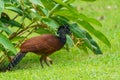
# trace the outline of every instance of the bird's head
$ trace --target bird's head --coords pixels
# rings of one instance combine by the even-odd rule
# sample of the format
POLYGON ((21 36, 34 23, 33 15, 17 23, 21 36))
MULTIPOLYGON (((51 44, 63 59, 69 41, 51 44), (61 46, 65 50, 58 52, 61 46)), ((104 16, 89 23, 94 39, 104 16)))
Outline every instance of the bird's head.
POLYGON ((63 25, 58 28, 57 34, 69 34, 70 36, 71 33, 69 25, 65 24, 63 25))

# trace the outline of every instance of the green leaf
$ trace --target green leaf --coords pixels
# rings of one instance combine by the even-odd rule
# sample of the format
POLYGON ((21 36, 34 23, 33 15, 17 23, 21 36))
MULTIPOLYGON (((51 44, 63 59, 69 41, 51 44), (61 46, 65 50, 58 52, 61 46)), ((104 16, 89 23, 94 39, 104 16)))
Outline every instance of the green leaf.
MULTIPOLYGON (((3 12, 4 9, 4 1, 3 0, 0 0, 0 15, 1 15, 1 13, 3 12)), ((1 17, 1 16, 0 16, 1 17)))
POLYGON ((37 10, 40 10, 38 11, 41 16, 48 16, 48 10, 47 9, 42 7, 38 5, 37 8, 37 10))
POLYGON ((37 33, 41 34, 45 34, 52 33, 47 29, 39 27, 40 28, 34 31, 37 33))
POLYGON ((96 40, 95 42, 92 38, 91 40, 89 40, 91 44, 92 44, 94 48, 93 47, 93 52, 96 54, 103 54, 100 48, 96 42, 96 40))
POLYGON ((92 33, 95 33, 95 31, 94 27, 87 22, 85 21, 81 21, 79 20, 78 22, 81 26, 82 24, 82 28, 83 27, 87 30, 92 33))
POLYGON ((42 18, 41 22, 42 21, 45 25, 46 24, 51 28, 57 28, 59 26, 57 22, 50 18, 42 18))
POLYGON ((80 13, 81 14, 77 13, 79 14, 73 13, 69 10, 61 10, 63 11, 58 11, 54 13, 54 14, 66 17, 68 19, 73 21, 82 20, 89 22, 98 26, 102 26, 102 24, 98 21, 95 19, 86 17, 86 16, 80 13), (78 16, 73 16, 76 15, 78 16))
POLYGON ((76 0, 67 0, 67 2, 65 3, 69 4, 74 2, 76 0))
POLYGON ((0 27, 0 30, 7 32, 8 34, 12 34, 12 30, 11 32, 7 27, 0 27))
POLYGON ((82 31, 81 31, 77 25, 78 24, 71 24, 71 27, 70 28, 72 32, 76 37, 81 38, 86 38, 82 31))
POLYGON ((62 7, 60 4, 56 4, 49 12, 48 16, 50 16, 55 12, 59 11, 62 7))
POLYGON ((40 5, 42 7, 43 6, 40 0, 30 0, 31 3, 36 5, 40 5))
POLYGON ((0 21, 7 25, 9 25, 6 23, 8 23, 10 19, 9 15, 3 12, 2 12, 1 16, 0 21))
POLYGON ((10 5, 11 1, 9 0, 4 0, 5 4, 7 3, 8 4, 9 3, 10 5))
POLYGON ((67 35, 67 42, 66 43, 69 48, 73 47, 74 46, 74 42, 73 41, 69 35, 67 35))
POLYGON ((102 54, 102 52, 99 47, 98 45, 92 38, 87 31, 80 29, 78 25, 75 23, 73 24, 71 24, 71 29, 75 37, 76 37, 80 38, 84 40, 84 44, 82 45, 84 50, 85 48, 86 50, 86 47, 90 49, 90 50, 96 54, 102 54))
POLYGON ((0 46, 0 51, 4 51, 5 49, 4 48, 0 46))
POLYGON ((94 27, 87 22, 85 21, 79 21, 77 22, 81 25, 87 30, 95 36, 104 43, 108 46, 111 47, 111 45, 109 41, 106 37, 105 35, 98 31, 94 29, 94 27))
POLYGON ((67 8, 71 8, 65 3, 69 1, 67 0, 52 0, 55 2, 67 8))
POLYGON ((73 12, 72 14, 70 10, 60 10, 54 13, 56 15, 62 16, 70 20, 76 21, 78 18, 78 16, 74 16, 73 12))
MULTIPOLYGON (((7 25, 16 26, 16 27, 22 27, 22 25, 20 23, 14 20, 11 20, 6 18, 3 18, 3 17, 0 19, 2 21, 2 23, 0 22, 0 24, 2 24, 2 23, 7 24, 7 25)), ((1 25, 0 26, 1 26, 1 25)), ((3 25, 2 26, 3 26, 3 25)))
POLYGON ((22 40, 26 37, 21 36, 23 37, 20 36, 18 36, 10 40, 13 42, 17 42, 22 40))
POLYGON ((84 39, 84 45, 90 48, 91 49, 93 49, 93 47, 90 42, 86 37, 86 36, 76 23, 70 25, 71 27, 70 28, 74 36, 79 38, 84 39))
POLYGON ((93 47, 91 50, 96 54, 102 54, 102 52, 99 47, 96 41, 94 40, 93 39, 87 31, 83 30, 83 32, 86 36, 86 37, 90 42, 93 47))
POLYGON ((83 20, 87 22, 89 22, 98 26, 102 26, 102 24, 97 20, 93 18, 89 18, 83 14, 81 13, 80 13, 78 18, 83 20))
POLYGON ((12 51, 14 53, 18 52, 16 50, 16 49, 7 37, 0 33, 0 44, 1 44, 7 49, 10 51, 12 51))
MULTIPOLYGON (((74 21, 81 20, 85 20, 83 21, 89 22, 98 26, 102 26, 102 24, 98 21, 95 19, 86 17, 84 14, 78 12, 77 10, 70 6, 66 7, 69 9, 67 10, 65 9, 57 11, 53 14, 55 14, 66 17, 68 19, 74 21), (77 16, 74 16, 75 15, 77 16)), ((65 5, 65 4, 64 3, 64 5, 65 5)))
POLYGON ((68 1, 64 0, 65 1, 59 0, 52 0, 59 4, 65 7, 70 10, 74 15, 75 13, 77 17, 78 13, 78 11, 76 10, 77 9, 72 6, 65 3, 68 1))
POLYGON ((23 27, 22 26, 19 22, 12 20, 10 20, 9 23, 11 26, 19 27, 23 27))
MULTIPOLYGON (((28 19, 36 21, 41 21, 41 15, 37 12, 31 11, 29 14, 29 15, 28 19)), ((26 15, 27 15, 27 14, 26 13, 26 15)))
POLYGON ((12 34, 12 31, 7 27, 0 21, 0 30, 7 32, 8 34, 12 34))
POLYGON ((46 9, 51 10, 55 5, 56 4, 52 1, 54 0, 41 0, 41 1, 46 9), (49 4, 48 5, 48 3, 49 3, 49 4))
POLYGON ((97 0, 83 0, 81 1, 85 1, 92 2, 97 0))
POLYGON ((15 12, 19 14, 20 15, 24 14, 23 13, 23 11, 22 10, 18 8, 13 6, 8 6, 10 7, 4 7, 7 9, 15 12))
POLYGON ((102 33, 100 31, 96 30, 94 34, 96 37, 108 46, 111 47, 111 44, 107 37, 102 33))
POLYGON ((97 20, 93 18, 89 18, 85 21, 91 22, 90 23, 100 26, 102 26, 102 24, 97 20))

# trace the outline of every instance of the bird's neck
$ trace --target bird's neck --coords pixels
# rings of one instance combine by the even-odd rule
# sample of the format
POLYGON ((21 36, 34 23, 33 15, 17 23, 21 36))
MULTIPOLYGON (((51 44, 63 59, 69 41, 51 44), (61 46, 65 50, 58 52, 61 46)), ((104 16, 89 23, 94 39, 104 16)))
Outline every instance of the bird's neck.
POLYGON ((59 34, 59 38, 62 43, 65 44, 66 42, 66 35, 64 34, 59 34))

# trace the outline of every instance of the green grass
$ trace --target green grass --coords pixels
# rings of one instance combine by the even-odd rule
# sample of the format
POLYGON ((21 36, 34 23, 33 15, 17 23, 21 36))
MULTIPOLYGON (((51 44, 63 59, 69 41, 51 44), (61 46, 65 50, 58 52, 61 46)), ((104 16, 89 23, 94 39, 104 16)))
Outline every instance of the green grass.
POLYGON ((88 2, 82 2, 77 0, 75 0, 80 2, 78 2, 74 3, 78 6, 78 10, 86 15, 97 19, 102 23, 103 27, 101 27, 95 26, 95 28, 99 30, 105 34, 111 42, 112 46, 113 47, 109 48, 101 42, 98 39, 98 42, 104 54, 102 55, 95 55, 90 51, 89 50, 89 55, 82 51, 80 51, 76 48, 72 48, 70 52, 64 51, 66 50, 61 50, 57 52, 50 56, 53 59, 54 63, 53 65, 49 67, 44 64, 45 66, 46 67, 42 69, 39 62, 39 58, 38 56, 33 54, 29 54, 15 67, 13 71, 9 72, 0 73, 0 80, 120 80, 120 56, 119 52, 120 40, 120 16, 120 7, 119 0, 95 0, 97 1, 92 3, 88 2), (99 18, 104 17, 103 19, 99 19, 99 18))

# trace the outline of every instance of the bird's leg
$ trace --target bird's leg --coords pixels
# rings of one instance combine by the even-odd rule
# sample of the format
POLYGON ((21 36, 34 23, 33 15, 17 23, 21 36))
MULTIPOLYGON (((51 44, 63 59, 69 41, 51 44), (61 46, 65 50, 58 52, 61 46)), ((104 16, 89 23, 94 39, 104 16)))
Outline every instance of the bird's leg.
POLYGON ((50 66, 48 63, 49 60, 50 64, 53 64, 52 60, 48 57, 44 55, 42 55, 40 59, 40 63, 42 67, 43 68, 44 68, 43 63, 43 59, 45 63, 49 66, 50 66))
POLYGON ((44 56, 42 55, 40 59, 40 63, 42 68, 44 68, 43 63, 44 56))
POLYGON ((45 57, 44 60, 47 65, 50 66, 48 63, 49 60, 50 64, 52 64, 52 60, 48 57, 45 57))
POLYGON ((44 61, 49 67, 49 65, 47 61, 47 57, 46 58, 45 56, 44 61))

